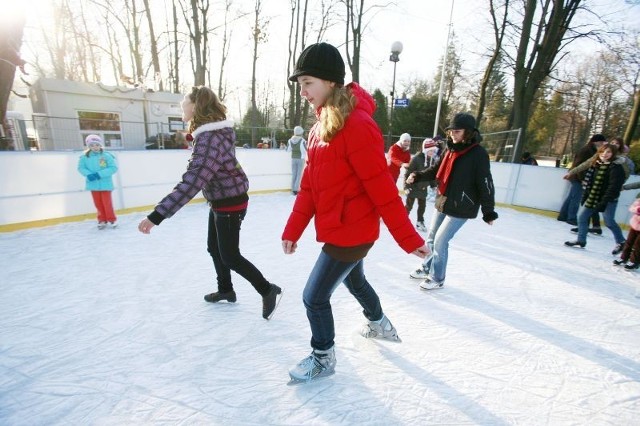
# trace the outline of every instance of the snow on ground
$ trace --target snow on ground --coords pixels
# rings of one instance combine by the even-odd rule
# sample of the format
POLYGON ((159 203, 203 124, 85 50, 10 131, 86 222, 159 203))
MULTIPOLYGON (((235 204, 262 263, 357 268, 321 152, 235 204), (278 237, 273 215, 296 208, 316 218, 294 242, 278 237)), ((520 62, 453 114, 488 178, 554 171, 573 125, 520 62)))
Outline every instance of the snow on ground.
POLYGON ((432 424, 535 425, 633 425, 640 416, 640 303, 638 274, 612 266, 612 236, 590 237, 586 249, 565 248, 562 242, 574 238, 567 224, 545 217, 499 207, 500 217, 491 228, 478 219, 467 223, 452 242, 447 280, 444 289, 424 293, 407 275, 420 264, 417 258, 400 251, 384 227, 380 239, 364 262, 367 276, 380 295, 384 309, 404 341, 400 343, 369 341, 356 334, 364 320, 359 305, 342 286, 332 296, 337 331, 336 342, 337 367, 335 376, 306 386, 287 386, 288 369, 308 354, 310 333, 300 295, 320 248, 310 227, 304 235, 297 253, 288 257, 281 252, 280 235, 294 198, 283 193, 252 197, 241 235, 242 251, 271 280, 284 288, 284 296, 272 321, 261 319, 261 299, 248 283, 236 275, 237 304, 207 304, 202 295, 215 290, 213 267, 205 248, 207 205, 191 204, 146 236, 136 231, 142 212, 121 216, 119 229, 98 231, 92 220, 0 235, 2 270, 0 308, 0 425, 121 424, 240 425, 417 425, 432 424))

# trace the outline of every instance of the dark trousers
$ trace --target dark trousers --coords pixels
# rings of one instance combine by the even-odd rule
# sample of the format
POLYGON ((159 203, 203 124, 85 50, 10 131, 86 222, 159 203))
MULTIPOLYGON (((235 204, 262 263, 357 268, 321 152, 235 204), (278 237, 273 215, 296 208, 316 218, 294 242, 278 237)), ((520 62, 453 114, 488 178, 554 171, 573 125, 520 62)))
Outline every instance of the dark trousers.
POLYGON ((637 231, 631 228, 626 239, 623 249, 620 255, 620 259, 634 263, 640 263, 640 231, 637 231))
POLYGON ((418 203, 417 214, 417 222, 424 222, 424 214, 426 210, 426 198, 417 198, 406 196, 406 202, 405 207, 409 215, 413 207, 415 199, 417 199, 418 203))
POLYGON ((239 238, 242 221, 246 213, 246 209, 240 211, 230 212, 218 212, 211 210, 209 214, 207 249, 212 258, 217 276, 218 292, 227 292, 233 290, 231 275, 231 269, 251 283, 258 293, 264 296, 270 291, 270 284, 256 267, 249 261, 241 255, 239 247, 239 238))

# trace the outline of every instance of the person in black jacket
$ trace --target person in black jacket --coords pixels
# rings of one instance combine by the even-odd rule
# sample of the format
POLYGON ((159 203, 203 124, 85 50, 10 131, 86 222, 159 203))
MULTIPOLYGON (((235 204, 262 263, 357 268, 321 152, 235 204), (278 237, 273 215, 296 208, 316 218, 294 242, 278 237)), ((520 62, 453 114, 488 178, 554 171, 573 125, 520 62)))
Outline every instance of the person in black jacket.
MULTIPOLYGON (((561 207, 557 220, 566 222, 572 225, 577 225, 577 214, 582 196, 583 190, 581 181, 584 177, 584 173, 570 177, 570 190, 561 207)), ((606 142, 605 136, 601 134, 594 134, 590 139, 576 154, 572 163, 572 168, 575 168, 592 157, 600 146, 606 142)), ((595 212, 593 219, 593 229, 600 228, 599 217, 598 212, 595 212)))
MULTIPOLYGON (((429 189, 436 187, 436 181, 429 182, 427 181, 420 181, 409 184, 405 182, 406 201, 405 207, 409 215, 416 200, 418 205, 416 227, 418 231, 423 232, 427 231, 424 221, 424 215, 426 208, 426 202, 429 195, 429 189)), ((414 171, 422 170, 435 164, 438 158, 437 153, 438 149, 437 142, 430 138, 428 138, 423 141, 422 151, 412 157, 404 177, 405 181, 414 171)))
POLYGON ((490 225, 499 217, 495 210, 495 192, 487 151, 479 144, 482 138, 476 126, 475 118, 468 113, 457 113, 446 128, 447 134, 446 149, 434 166, 411 174, 406 183, 425 180, 429 181, 438 179, 438 192, 427 238, 427 244, 433 254, 427 256, 419 269, 409 275, 413 278, 424 279, 419 288, 426 290, 441 288, 445 282, 449 242, 468 219, 476 218, 481 207, 484 221, 490 225))
POLYGON ((605 224, 613 233, 616 244, 612 252, 613 256, 621 252, 625 239, 619 226, 614 219, 619 196, 626 177, 622 165, 616 162, 618 150, 617 146, 610 144, 600 147, 597 151, 598 156, 593 159, 591 167, 586 171, 582 184, 584 188, 580 209, 577 216, 578 222, 578 237, 576 241, 566 241, 565 245, 572 247, 586 247, 589 219, 594 212, 603 212, 605 224))

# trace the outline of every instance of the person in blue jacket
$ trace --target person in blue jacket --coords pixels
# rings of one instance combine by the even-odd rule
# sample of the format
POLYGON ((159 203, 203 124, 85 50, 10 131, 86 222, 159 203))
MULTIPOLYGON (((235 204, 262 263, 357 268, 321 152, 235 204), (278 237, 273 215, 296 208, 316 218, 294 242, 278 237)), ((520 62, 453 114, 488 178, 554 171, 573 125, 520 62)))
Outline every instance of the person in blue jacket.
POLYGON ((113 184, 112 177, 118 170, 114 156, 104 150, 102 137, 92 134, 86 137, 85 142, 87 149, 79 159, 78 170, 86 179, 86 184, 85 189, 91 191, 94 204, 97 210, 98 229, 104 229, 108 223, 111 228, 117 227, 117 219, 113 207, 112 198, 111 194, 114 188, 113 184))

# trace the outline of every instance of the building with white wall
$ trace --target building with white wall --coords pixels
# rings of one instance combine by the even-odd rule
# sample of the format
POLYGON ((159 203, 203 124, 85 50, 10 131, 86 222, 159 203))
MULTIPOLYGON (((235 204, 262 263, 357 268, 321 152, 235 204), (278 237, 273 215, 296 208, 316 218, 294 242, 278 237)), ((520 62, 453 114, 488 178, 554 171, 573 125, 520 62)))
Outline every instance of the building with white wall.
POLYGON ((170 134, 184 128, 180 105, 183 95, 166 92, 155 92, 142 89, 56 79, 41 78, 32 85, 29 90, 33 113, 34 126, 37 133, 39 145, 42 150, 75 150, 84 148, 84 139, 89 134, 98 134, 103 137, 106 147, 110 149, 145 149, 148 138, 162 134, 170 134))

